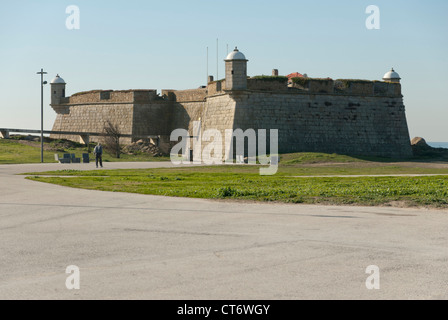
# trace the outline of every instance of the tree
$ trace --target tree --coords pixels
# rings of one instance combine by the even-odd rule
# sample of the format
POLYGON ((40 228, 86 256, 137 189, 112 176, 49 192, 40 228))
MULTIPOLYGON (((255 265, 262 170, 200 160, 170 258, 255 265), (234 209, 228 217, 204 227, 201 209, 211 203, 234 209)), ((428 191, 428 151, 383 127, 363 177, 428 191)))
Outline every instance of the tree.
POLYGON ((120 158, 121 150, 120 142, 121 132, 118 126, 119 125, 114 124, 109 120, 107 120, 105 124, 103 129, 104 133, 104 147, 107 152, 111 155, 117 157, 115 158, 120 158))

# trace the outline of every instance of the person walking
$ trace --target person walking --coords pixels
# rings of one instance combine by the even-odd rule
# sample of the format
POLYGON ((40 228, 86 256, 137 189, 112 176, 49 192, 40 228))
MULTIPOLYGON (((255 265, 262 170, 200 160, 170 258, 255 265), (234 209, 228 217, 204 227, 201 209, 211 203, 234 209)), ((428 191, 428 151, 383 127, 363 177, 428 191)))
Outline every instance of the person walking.
POLYGON ((98 161, 102 169, 103 165, 102 164, 102 158, 103 148, 101 144, 102 143, 98 143, 96 147, 95 145, 94 152, 93 150, 95 156, 96 162, 96 168, 98 168, 98 161))

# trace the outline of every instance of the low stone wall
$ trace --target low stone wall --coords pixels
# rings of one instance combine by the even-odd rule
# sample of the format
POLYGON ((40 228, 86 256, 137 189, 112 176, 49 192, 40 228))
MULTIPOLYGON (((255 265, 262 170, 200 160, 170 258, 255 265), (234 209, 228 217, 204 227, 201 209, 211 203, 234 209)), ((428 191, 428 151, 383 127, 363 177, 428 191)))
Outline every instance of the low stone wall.
POLYGON ((297 82, 293 81, 290 87, 308 92, 309 93, 328 93, 333 94, 334 92, 334 81, 331 79, 324 79, 302 78, 297 78, 295 78, 301 82, 297 82))
POLYGON ((61 98, 61 104, 81 104, 104 103, 116 103, 139 102, 139 103, 152 101, 157 99, 157 94, 156 90, 126 90, 122 91, 106 90, 95 90, 91 91, 77 93, 69 97, 61 98))
POLYGON ((311 79, 303 78, 300 83, 293 82, 290 86, 298 91, 302 91, 308 93, 340 95, 367 96, 401 97, 401 86, 399 83, 395 83, 376 81, 352 80, 338 79, 339 80, 325 79, 311 79))
POLYGON ((225 80, 219 80, 221 81, 217 81, 209 82, 207 88, 208 92, 208 96, 210 96, 223 93, 225 88, 226 88, 226 84, 225 80))
POLYGON ((145 103, 156 100, 163 100, 162 98, 157 95, 157 91, 155 90, 134 90, 133 93, 133 102, 138 103, 145 103))
POLYGON ((200 89, 182 90, 162 90, 162 94, 165 98, 166 99, 170 101, 185 102, 191 102, 204 101, 207 95, 207 89, 205 88, 198 88, 200 89))
POLYGON ((247 82, 247 87, 249 90, 260 91, 275 91, 279 92, 286 91, 288 87, 288 79, 281 80, 279 79, 271 79, 267 78, 269 79, 248 79, 247 82))
POLYGON ((399 83, 393 83, 376 81, 374 83, 374 95, 377 96, 395 96, 399 97, 402 95, 401 90, 401 84, 399 83))

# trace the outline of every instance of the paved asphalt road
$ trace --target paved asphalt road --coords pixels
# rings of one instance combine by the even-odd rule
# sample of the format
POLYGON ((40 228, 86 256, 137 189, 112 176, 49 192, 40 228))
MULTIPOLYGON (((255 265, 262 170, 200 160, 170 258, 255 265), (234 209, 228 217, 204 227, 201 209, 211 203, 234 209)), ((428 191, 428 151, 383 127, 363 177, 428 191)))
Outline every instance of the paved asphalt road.
MULTIPOLYGON (((448 211, 405 209, 386 207, 357 207, 240 203, 80 190, 29 181, 14 173, 58 169, 64 165, 47 164, 43 165, 0 165, 0 299, 216 299, 448 299, 448 211), (65 271, 68 265, 77 265, 80 271, 80 290, 68 290, 65 285, 67 275, 65 271), (380 271, 380 290, 367 290, 365 283, 368 276, 365 272, 368 265, 377 265, 380 271)), ((150 167, 171 164, 167 163, 107 163, 110 168, 150 167)), ((94 167, 82 165, 70 165, 71 169, 94 167)))

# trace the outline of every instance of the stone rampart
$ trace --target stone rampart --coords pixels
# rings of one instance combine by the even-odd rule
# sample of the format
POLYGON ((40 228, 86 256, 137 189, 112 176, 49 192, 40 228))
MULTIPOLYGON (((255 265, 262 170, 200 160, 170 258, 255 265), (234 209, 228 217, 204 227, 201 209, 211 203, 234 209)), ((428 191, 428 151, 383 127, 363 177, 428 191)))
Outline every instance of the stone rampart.
POLYGON ((119 91, 109 90, 93 90, 89 91, 77 93, 69 97, 61 98, 61 104, 66 104, 70 105, 79 104, 91 104, 96 103, 100 104, 113 103, 129 103, 136 102, 140 103, 152 101, 158 98, 156 90, 123 90, 119 91))
POLYGON ((207 89, 205 88, 198 88, 200 89, 180 90, 162 90, 162 96, 166 98, 166 99, 170 101, 183 102, 198 102, 205 101, 205 99, 207 95, 207 89))
POLYGON ((301 151, 339 153, 344 154, 378 156, 401 158, 408 157, 412 155, 408 130, 402 98, 329 95, 317 95, 262 93, 234 95, 235 103, 234 128, 240 128, 245 130, 249 128, 278 129, 279 137, 279 152, 296 152, 301 151))
MULTIPOLYGON (((295 152, 306 151, 404 158, 412 155, 400 84, 352 80, 310 79, 296 83, 288 88, 285 82, 257 79, 248 79, 248 90, 226 91, 224 81, 210 82, 206 88, 187 90, 162 90, 162 97, 158 96, 155 90, 97 91, 84 92, 62 99, 62 104, 52 106, 58 114, 53 127, 53 131, 94 132, 103 132, 107 120, 117 125, 122 133, 137 136, 155 135, 162 136, 161 141, 169 140, 169 136, 172 131, 179 128, 188 129, 191 136, 194 121, 201 121, 202 130, 213 129, 220 130, 224 136, 225 129, 279 129, 279 152, 295 152)), ((56 138, 65 138, 78 141, 80 136, 73 136, 52 135, 56 138)), ((123 138, 122 144, 130 143, 132 138, 123 138)))

